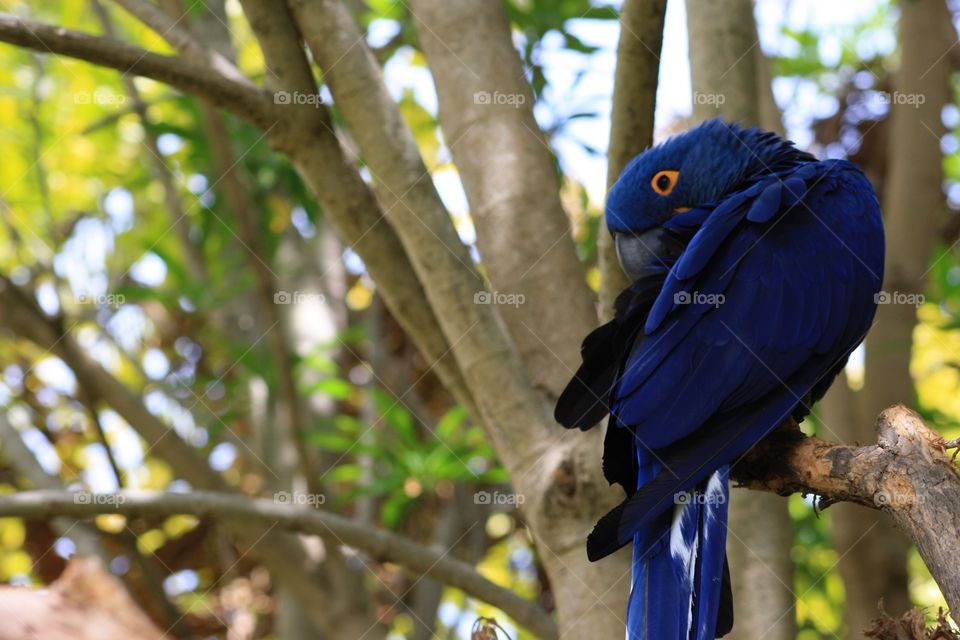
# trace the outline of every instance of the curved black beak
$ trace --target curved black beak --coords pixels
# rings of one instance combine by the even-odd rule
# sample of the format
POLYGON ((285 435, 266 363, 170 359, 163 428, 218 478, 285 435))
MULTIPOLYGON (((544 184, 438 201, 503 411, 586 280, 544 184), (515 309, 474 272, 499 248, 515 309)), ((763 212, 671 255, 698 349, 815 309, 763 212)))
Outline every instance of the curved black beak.
POLYGON ((677 246, 677 241, 664 229, 658 227, 639 234, 635 234, 615 232, 614 236, 616 251, 621 267, 631 280, 635 280, 646 273, 652 268, 667 269, 671 266, 678 256, 682 248, 677 246))

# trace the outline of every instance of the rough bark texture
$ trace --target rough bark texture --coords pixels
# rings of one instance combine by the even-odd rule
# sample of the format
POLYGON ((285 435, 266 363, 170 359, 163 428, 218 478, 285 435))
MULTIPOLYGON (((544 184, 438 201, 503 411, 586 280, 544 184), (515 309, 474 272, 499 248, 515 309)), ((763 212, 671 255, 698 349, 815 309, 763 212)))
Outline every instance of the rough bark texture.
MULTIPOLYGON (((943 106, 949 102, 951 63, 945 53, 957 39, 946 4, 935 0, 920 0, 900 3, 899 41, 901 50, 900 68, 893 74, 893 96, 924 96, 922 105, 891 100, 887 177, 881 198, 885 219, 887 246, 884 291, 893 294, 918 294, 924 291, 927 269, 944 209, 942 159, 939 138, 944 132, 940 114, 943 106)), ((865 629, 875 615, 877 603, 882 597, 886 610, 897 616, 910 607, 907 588, 906 539, 891 527, 888 518, 864 518, 862 513, 846 508, 834 515, 837 547, 850 550, 838 565, 847 587, 846 623, 851 633, 865 629)), ((912 335, 916 322, 916 307, 912 304, 881 304, 866 343, 866 375, 861 416, 872 416, 892 402, 913 402, 914 390, 910 369, 912 335)), ((856 441, 869 441, 871 435, 861 421, 853 424, 853 432, 841 436, 856 441)))
MULTIPOLYGON (((618 45, 611 119, 611 131, 608 149, 607 190, 612 187, 629 161, 653 143, 655 107, 666 4, 666 0, 626 0, 620 11, 621 32, 618 45)), ((619 264, 611 237, 606 226, 605 218, 601 218, 598 240, 598 264, 601 276, 600 295, 600 314, 602 322, 612 318, 614 298, 630 283, 619 264)))
MULTIPOLYGON (((687 12, 693 96, 693 115, 696 122, 719 116, 746 126, 758 125, 777 130, 782 128, 769 85, 760 82, 765 60, 760 50, 751 0, 722 0, 715 2, 687 1, 687 12)), ((792 525, 785 502, 775 496, 735 492, 731 495, 727 551, 732 573, 735 626, 729 638, 746 640, 760 637, 778 640, 792 640, 796 635, 793 565, 790 556, 793 538, 792 525)))
POLYGON ((876 423, 878 445, 866 446, 829 443, 815 437, 806 437, 795 428, 783 428, 762 443, 733 470, 733 478, 747 487, 786 495, 796 492, 821 496, 820 504, 823 509, 835 502, 844 501, 879 509, 891 515, 897 526, 911 537, 952 611, 960 611, 960 569, 956 562, 960 549, 960 471, 951 456, 946 454, 944 440, 928 427, 916 413, 900 404, 882 411, 876 423))

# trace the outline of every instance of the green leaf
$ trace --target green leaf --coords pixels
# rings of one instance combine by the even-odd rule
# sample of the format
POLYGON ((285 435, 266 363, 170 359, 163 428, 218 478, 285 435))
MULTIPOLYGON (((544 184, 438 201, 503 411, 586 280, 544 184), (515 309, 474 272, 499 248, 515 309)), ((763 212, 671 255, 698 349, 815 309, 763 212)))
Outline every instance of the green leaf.
POLYGON ((351 395, 354 388, 351 384, 344 380, 337 378, 327 378, 318 381, 308 386, 303 392, 308 395, 321 394, 329 396, 336 400, 347 400, 351 395))
POLYGON ((327 473, 327 480, 336 483, 344 483, 355 482, 359 480, 363 471, 358 465, 350 463, 351 464, 339 464, 327 473))
POLYGON ((455 434, 463 425, 467 418, 467 411, 462 407, 457 405, 445 413, 438 422, 435 429, 435 433, 438 438, 445 441, 453 439, 455 434))

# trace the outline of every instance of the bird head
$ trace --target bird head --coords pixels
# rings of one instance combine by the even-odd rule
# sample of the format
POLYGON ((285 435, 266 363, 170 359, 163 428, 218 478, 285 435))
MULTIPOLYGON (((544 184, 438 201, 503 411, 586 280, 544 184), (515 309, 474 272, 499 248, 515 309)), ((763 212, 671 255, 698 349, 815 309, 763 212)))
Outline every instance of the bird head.
POLYGON ((664 234, 664 226, 675 217, 692 209, 717 202, 732 192, 751 176, 760 172, 769 173, 785 159, 810 157, 796 150, 791 143, 771 133, 755 128, 745 129, 717 118, 709 121, 643 152, 628 164, 608 194, 605 214, 607 225, 614 236, 621 265, 631 278, 635 279, 647 269, 669 263, 678 249, 675 243, 670 243, 664 234))

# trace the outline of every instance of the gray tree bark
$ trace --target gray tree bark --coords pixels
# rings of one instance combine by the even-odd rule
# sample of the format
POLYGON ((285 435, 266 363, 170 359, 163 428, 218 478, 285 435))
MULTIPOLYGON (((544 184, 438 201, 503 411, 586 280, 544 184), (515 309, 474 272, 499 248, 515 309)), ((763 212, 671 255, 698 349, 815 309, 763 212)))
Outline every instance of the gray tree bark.
POLYGON ((465 0, 416 0, 410 3, 422 47, 438 92, 440 121, 469 201, 481 256, 494 257, 484 265, 493 290, 524 295, 523 304, 496 306, 533 383, 557 397, 579 364, 579 341, 595 324, 594 296, 589 289, 570 234, 570 224, 559 198, 560 187, 553 154, 533 115, 533 95, 511 37, 511 28, 503 3, 465 0))
MULTIPOLYGON (((653 141, 655 108, 666 5, 666 0, 626 0, 621 9, 621 31, 618 44, 611 121, 606 185, 609 191, 629 161, 651 145, 653 141)), ((620 267, 611 236, 602 216, 598 238, 598 265, 601 276, 600 299, 600 316, 602 321, 607 321, 613 317, 613 304, 618 294, 629 284, 629 280, 620 267)))

